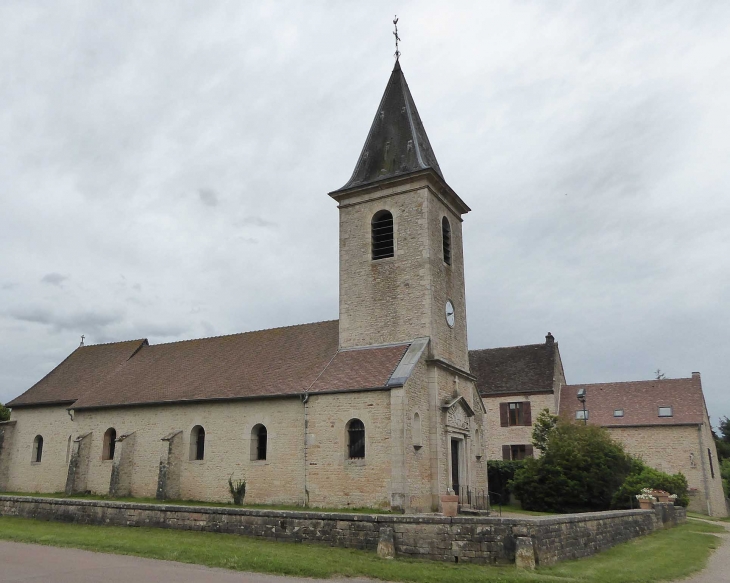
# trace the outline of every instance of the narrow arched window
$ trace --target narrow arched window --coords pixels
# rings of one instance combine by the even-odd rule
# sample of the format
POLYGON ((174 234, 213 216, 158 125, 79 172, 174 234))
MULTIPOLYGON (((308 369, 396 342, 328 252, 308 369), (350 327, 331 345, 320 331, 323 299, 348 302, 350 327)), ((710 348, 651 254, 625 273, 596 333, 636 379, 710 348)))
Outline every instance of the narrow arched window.
POLYGON ((451 228, 448 219, 444 216, 442 220, 442 233, 443 255, 443 259, 446 264, 451 265, 451 228))
POLYGON ((104 435, 102 460, 113 460, 115 451, 116 439, 117 436, 115 428, 108 428, 104 435))
POLYGON ((377 260, 394 256, 394 229, 393 216, 388 210, 381 210, 374 215, 371 222, 372 244, 372 259, 377 260))
POLYGON ((416 412, 413 417, 412 432, 413 444, 415 448, 420 448, 422 445, 422 432, 420 414, 416 412))
POLYGON ((258 460, 267 460, 267 430, 265 426, 261 424, 258 424, 253 427, 251 437, 251 459, 255 461, 258 460))
POLYGON ((191 430, 190 451, 190 460, 203 460, 205 453, 205 429, 201 426, 197 425, 191 430))
POLYGON ((40 463, 42 459, 43 447, 43 436, 37 435, 34 440, 33 444, 33 448, 32 461, 36 463, 40 463))
POLYGON ((352 419, 347 423, 348 453, 348 459, 361 459, 365 457, 365 428, 363 422, 358 419, 352 419))

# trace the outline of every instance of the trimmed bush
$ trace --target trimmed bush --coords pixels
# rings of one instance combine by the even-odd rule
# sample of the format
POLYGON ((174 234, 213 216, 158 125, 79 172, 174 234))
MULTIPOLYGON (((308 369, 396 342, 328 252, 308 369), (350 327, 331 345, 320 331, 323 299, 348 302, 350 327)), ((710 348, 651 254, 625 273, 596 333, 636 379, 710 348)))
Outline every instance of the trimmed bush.
POLYGON ((686 478, 682 473, 670 475, 647 466, 639 459, 633 459, 632 464, 632 470, 623 483, 615 492, 612 501, 611 508, 634 508, 638 507, 636 496, 644 488, 666 491, 677 496, 676 504, 685 507, 689 504, 688 486, 686 478))
POLYGON ((542 457, 535 459, 525 459, 523 468, 516 471, 514 478, 509 485, 510 491, 521 500, 522 507, 528 510, 560 512, 578 512, 604 510, 610 508, 613 496, 631 472, 633 466, 631 458, 619 443, 613 441, 605 429, 594 426, 558 421, 555 427, 548 431, 542 457))
POLYGON ((514 477, 516 471, 524 466, 523 461, 489 460, 487 464, 490 505, 505 504, 509 503, 511 496, 510 488, 508 484, 514 477))

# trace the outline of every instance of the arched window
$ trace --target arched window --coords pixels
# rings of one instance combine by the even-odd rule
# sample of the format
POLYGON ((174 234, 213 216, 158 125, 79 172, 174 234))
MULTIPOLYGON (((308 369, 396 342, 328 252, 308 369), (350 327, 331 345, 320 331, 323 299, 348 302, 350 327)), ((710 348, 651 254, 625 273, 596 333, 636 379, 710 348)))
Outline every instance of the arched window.
POLYGON ((347 432, 348 446, 347 451, 349 459, 361 459, 365 457, 365 428, 363 422, 358 419, 351 419, 347 425, 347 432))
POLYGON ((416 412, 413 417, 412 432, 413 443, 414 447, 418 449, 422 446, 422 432, 420 414, 416 412))
POLYGON ((451 265, 451 228, 448 219, 444 216, 442 220, 442 232, 443 254, 443 259, 446 264, 451 265))
POLYGON ((36 463, 40 463, 42 459, 43 447, 43 436, 37 435, 34 440, 33 445, 32 461, 36 463))
POLYGON ((251 435, 251 460, 267 460, 267 430, 265 426, 261 424, 258 424, 253 427, 251 435))
POLYGON ((394 256, 394 239, 393 216, 388 210, 381 210, 374 215, 371 222, 372 242, 372 259, 377 260, 394 256))
POLYGON ((191 430, 190 449, 190 460, 203 460, 205 453, 205 431, 203 427, 198 425, 191 430))
POLYGON ((114 458, 116 439, 117 436, 115 428, 108 428, 104 435, 103 446, 102 460, 113 460, 114 458))

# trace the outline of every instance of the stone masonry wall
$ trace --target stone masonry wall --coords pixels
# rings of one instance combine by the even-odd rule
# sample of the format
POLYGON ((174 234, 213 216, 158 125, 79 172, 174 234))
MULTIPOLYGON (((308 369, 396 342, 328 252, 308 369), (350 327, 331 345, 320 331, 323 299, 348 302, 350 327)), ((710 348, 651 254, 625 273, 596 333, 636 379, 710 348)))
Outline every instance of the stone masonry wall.
MULTIPOLYGON (((499 403, 529 401, 531 405, 531 413, 533 424, 541 411, 547 408, 551 413, 555 413, 554 395, 550 393, 534 394, 502 395, 490 397, 481 397, 487 411, 485 425, 488 429, 486 444, 487 459, 494 460, 502 460, 502 445, 532 444, 532 426, 523 426, 501 427, 499 407, 499 403)), ((536 450, 535 455, 539 454, 536 450)))
POLYGON ((85 524, 152 527, 230 533, 281 541, 322 543, 334 546, 374 551, 377 547, 381 528, 392 528, 397 556, 453 562, 468 562, 492 564, 515 563, 515 551, 519 543, 522 559, 526 550, 535 565, 548 565, 563 560, 587 556, 634 538, 685 520, 684 509, 659 504, 654 510, 632 510, 537 518, 457 517, 452 518, 435 515, 388 515, 323 513, 184 506, 6 496, 0 496, 0 515, 85 524))

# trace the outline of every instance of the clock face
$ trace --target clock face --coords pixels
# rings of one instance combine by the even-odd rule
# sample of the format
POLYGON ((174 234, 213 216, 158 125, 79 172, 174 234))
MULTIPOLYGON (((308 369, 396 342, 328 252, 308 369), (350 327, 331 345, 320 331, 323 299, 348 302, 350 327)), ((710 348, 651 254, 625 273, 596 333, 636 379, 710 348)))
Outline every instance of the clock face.
POLYGON ((447 300, 445 307, 445 314, 447 323, 449 327, 453 328, 455 323, 455 312, 453 304, 451 300, 447 300))

